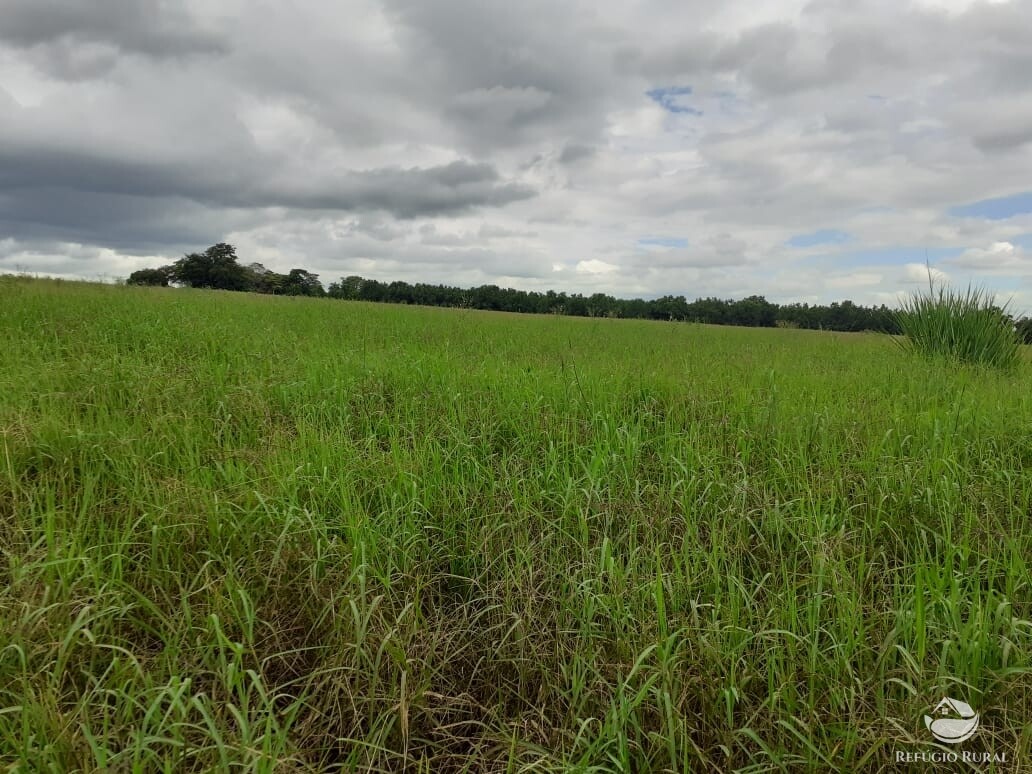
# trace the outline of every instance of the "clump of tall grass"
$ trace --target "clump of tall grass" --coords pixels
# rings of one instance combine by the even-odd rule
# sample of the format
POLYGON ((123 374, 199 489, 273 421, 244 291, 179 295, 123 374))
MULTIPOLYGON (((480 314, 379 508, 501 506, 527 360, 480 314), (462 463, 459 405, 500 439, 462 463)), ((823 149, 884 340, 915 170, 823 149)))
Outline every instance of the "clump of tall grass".
POLYGON ((953 361, 1000 368, 1012 368, 1020 360, 1020 344, 1007 311, 1007 305, 1000 307, 995 304, 993 294, 984 288, 968 286, 962 293, 943 285, 936 287, 930 274, 928 293, 916 293, 904 302, 897 318, 904 338, 899 341, 905 349, 929 357, 942 357, 953 361))

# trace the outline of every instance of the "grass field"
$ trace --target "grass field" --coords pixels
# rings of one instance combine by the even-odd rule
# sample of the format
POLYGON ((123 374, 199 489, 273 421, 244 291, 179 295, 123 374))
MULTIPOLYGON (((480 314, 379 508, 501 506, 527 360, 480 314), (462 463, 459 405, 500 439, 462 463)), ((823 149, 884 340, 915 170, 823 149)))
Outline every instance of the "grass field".
POLYGON ((1013 373, 986 372, 916 360, 882 336, 510 315, 200 291, 131 288, 6 278, 0 281, 0 548, 0 765, 19 771, 624 771, 896 771, 896 752, 937 750, 921 718, 946 694, 967 701, 981 713, 980 731, 962 749, 1007 757, 981 771, 1032 771, 1032 399, 1029 358, 1013 373))

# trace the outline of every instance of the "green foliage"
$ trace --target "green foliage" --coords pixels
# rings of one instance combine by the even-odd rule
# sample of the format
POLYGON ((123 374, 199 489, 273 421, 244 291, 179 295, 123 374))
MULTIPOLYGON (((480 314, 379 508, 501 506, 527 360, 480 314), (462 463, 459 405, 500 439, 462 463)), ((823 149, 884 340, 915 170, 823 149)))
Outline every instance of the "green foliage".
POLYGON ((1015 330, 1020 340, 1025 344, 1032 344, 1032 317, 1027 317, 1017 320, 1015 330))
POLYGON ((994 305, 992 294, 985 289, 969 287, 962 293, 943 286, 936 287, 930 278, 928 294, 916 293, 907 300, 898 314, 899 325, 905 337, 899 341, 904 348, 922 355, 943 358, 957 362, 1001 368, 1013 368, 1020 359, 1020 344, 1012 320, 1005 309, 994 305))
POLYGON ((190 287, 241 291, 254 289, 254 277, 251 271, 238 263, 234 247, 226 243, 219 243, 200 253, 191 253, 176 261, 171 270, 171 279, 175 282, 190 287))
POLYGON ((285 275, 269 270, 258 262, 245 266, 239 265, 234 246, 220 242, 201 253, 191 253, 178 260, 173 266, 137 271, 129 279, 129 284, 154 285, 168 285, 170 281, 188 287, 217 289, 235 291, 249 291, 274 295, 311 296, 325 296, 326 292, 316 274, 296 268, 285 275))
MULTIPOLYGON (((826 306, 802 304, 777 305, 756 294, 738 301, 709 298, 689 302, 684 295, 667 295, 654 299, 618 299, 603 293, 594 293, 589 298, 579 293, 524 291, 490 284, 468 289, 423 283, 411 284, 398 280, 388 283, 353 275, 343 278, 324 289, 316 274, 297 267, 285 275, 270 270, 256 262, 242 268, 237 262, 234 247, 221 243, 200 254, 187 255, 172 267, 135 273, 133 277, 161 279, 157 271, 167 271, 171 280, 181 285, 248 291, 273 295, 327 296, 338 299, 526 313, 695 322, 756 327, 791 327, 851 331, 875 330, 899 333, 895 317, 885 306, 868 308, 858 306, 848 300, 826 306)), ((159 282, 130 282, 134 284, 163 284, 159 282)))
POLYGON ((300 296, 325 296, 326 292, 319 280, 317 275, 302 269, 295 268, 291 270, 284 280, 282 292, 287 295, 300 296))
POLYGON ((331 283, 328 293, 329 296, 345 300, 359 300, 364 280, 359 276, 355 275, 351 275, 340 280, 339 282, 331 283))
POLYGON ((127 284, 131 285, 154 286, 161 286, 166 287, 170 284, 170 280, 172 276, 172 267, 168 266, 139 270, 132 273, 127 280, 127 284))
POLYGON ((251 289, 258 293, 277 295, 283 294, 284 287, 286 282, 286 276, 270 270, 259 263, 252 263, 246 267, 251 276, 251 289))
POLYGON ((489 285, 466 289, 441 285, 411 284, 401 281, 387 283, 357 276, 350 276, 331 284, 328 295, 339 299, 478 309, 524 313, 557 314, 572 316, 683 321, 756 327, 775 327, 780 319, 791 327, 848 331, 870 331, 898 332, 895 317, 887 307, 861 307, 848 300, 827 305, 791 304, 778 306, 761 296, 751 296, 737 301, 708 298, 689 302, 684 295, 667 295, 654 299, 619 299, 599 292, 587 297, 578 293, 526 291, 489 285))
POLYGON ((920 716, 949 694, 982 711, 982 730, 964 749, 1005 754, 1011 771, 1032 760, 1032 556, 1029 362, 1012 372, 950 368, 910 357, 880 336, 822 336, 811 331, 703 327, 638 320, 578 319, 230 294, 213 303, 209 293, 0 278, 0 550, 0 768, 14 772, 831 772, 899 771, 893 752, 934 749, 920 716))

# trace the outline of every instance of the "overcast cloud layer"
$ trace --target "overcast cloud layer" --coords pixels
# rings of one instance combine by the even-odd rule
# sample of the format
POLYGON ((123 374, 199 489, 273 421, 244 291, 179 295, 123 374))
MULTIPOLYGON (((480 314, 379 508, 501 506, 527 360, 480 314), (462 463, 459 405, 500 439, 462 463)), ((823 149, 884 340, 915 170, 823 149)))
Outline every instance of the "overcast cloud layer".
POLYGON ((0 0, 0 270, 82 277, 118 277, 224 240, 235 244, 242 259, 282 271, 305 266, 327 282, 351 273, 380 279, 611 293, 619 296, 764 294, 772 300, 889 302, 925 277, 924 260, 954 282, 988 284, 1025 313, 1032 308, 1032 0, 987 3, 830 0, 799 2, 472 0, 295 0, 0 0))

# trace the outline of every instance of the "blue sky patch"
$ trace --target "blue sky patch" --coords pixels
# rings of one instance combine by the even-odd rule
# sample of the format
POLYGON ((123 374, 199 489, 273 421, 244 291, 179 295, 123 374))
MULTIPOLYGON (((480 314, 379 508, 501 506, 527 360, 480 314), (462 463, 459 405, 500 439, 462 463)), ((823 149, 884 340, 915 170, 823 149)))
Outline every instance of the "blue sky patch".
POLYGON ((672 113, 701 116, 704 112, 691 106, 688 102, 693 93, 691 86, 673 86, 671 87, 656 88, 646 92, 647 96, 666 110, 672 113))
POLYGON ((950 214, 954 216, 980 218, 991 220, 1002 220, 1018 215, 1032 212, 1032 191, 1009 196, 983 200, 950 209, 950 214))
POLYGON ((672 248, 683 248, 688 246, 688 240, 683 238, 671 237, 646 237, 638 240, 637 244, 642 247, 649 247, 656 246, 672 248))
POLYGON ((787 244, 792 247, 801 248, 805 248, 827 244, 841 244, 850 240, 850 235, 843 231, 832 229, 820 229, 813 232, 795 235, 788 240, 787 244))

